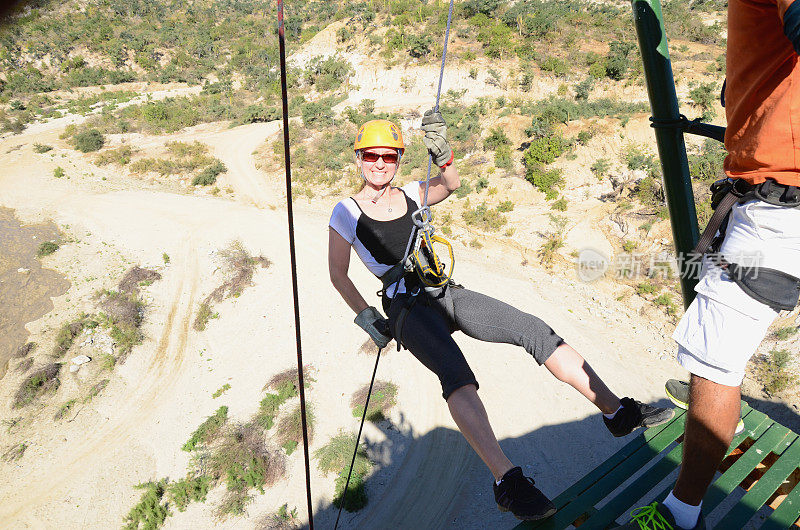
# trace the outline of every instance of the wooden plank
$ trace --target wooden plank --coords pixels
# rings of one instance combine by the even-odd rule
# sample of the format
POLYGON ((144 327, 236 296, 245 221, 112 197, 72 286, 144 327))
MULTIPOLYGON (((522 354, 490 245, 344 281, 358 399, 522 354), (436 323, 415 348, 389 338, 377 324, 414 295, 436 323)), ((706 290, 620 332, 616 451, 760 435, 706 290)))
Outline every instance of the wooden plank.
POLYGON ((556 497, 553 501, 559 509, 568 503, 591 486, 651 440, 670 426, 674 422, 685 416, 685 410, 678 409, 673 419, 666 423, 646 430, 640 435, 636 437, 617 452, 602 463, 572 486, 568 488, 556 497))
POLYGON ((595 505, 678 438, 683 432, 685 415, 681 414, 678 418, 673 419, 667 426, 636 451, 595 482, 573 500, 564 506, 553 516, 547 520, 534 523, 523 523, 515 528, 539 528, 549 530, 562 529, 567 527, 580 516, 595 505))
POLYGON ((682 457, 682 445, 678 445, 645 473, 620 492, 592 517, 588 519, 582 528, 588 530, 605 528, 624 512, 624 510, 637 500, 645 493, 649 491, 680 465, 682 457))
POLYGON ((742 528, 747 521, 761 508, 789 475, 797 468, 800 461, 800 440, 793 432, 789 437, 793 438, 789 447, 785 448, 786 438, 776 451, 777 455, 781 449, 786 448, 780 457, 742 498, 737 504, 718 524, 718 528, 742 528))
POLYGON ((784 530, 790 527, 800 516, 800 485, 797 485, 767 519, 760 530, 784 530))
MULTIPOLYGON (((745 428, 742 433, 735 436, 726 454, 726 458, 743 441, 748 437, 759 436, 774 422, 762 413, 751 408, 743 402, 742 406, 745 428)), ((661 502, 667 497, 674 485, 671 484, 653 499, 661 502)))
MULTIPOLYGON (((642 476, 617 495, 585 523, 586 530, 604 528, 615 520, 636 500, 644 493, 649 491, 677 468, 681 464, 683 448, 682 444, 675 448, 642 476)), ((773 422, 759 412, 749 423, 754 426, 753 430, 746 429, 735 437, 728 451, 728 455, 748 436, 756 432, 759 436, 773 422), (762 420, 758 426, 754 425, 758 420, 762 420)), ((748 410, 746 414, 753 414, 753 410, 748 410)))
POLYGON ((765 457, 783 442, 792 434, 787 428, 779 424, 772 423, 769 427, 741 457, 721 476, 711 486, 703 501, 703 513, 709 513, 721 503, 755 468, 765 457))
MULTIPOLYGON (((658 435, 680 418, 684 417, 685 411, 678 409, 670 422, 648 429, 636 437, 574 484, 558 495, 553 501, 559 510, 573 500, 600 479, 658 435)), ((536 522, 523 522, 516 526, 514 530, 520 529, 539 528, 544 522, 538 521, 536 522)))

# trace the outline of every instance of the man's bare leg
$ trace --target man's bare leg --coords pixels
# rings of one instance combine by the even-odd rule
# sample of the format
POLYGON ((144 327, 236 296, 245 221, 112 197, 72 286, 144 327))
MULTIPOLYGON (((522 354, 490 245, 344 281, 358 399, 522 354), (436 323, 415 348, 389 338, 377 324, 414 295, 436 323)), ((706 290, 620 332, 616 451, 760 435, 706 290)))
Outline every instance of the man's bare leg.
POLYGON ((700 504, 717 471, 734 436, 735 430, 740 417, 740 388, 721 385, 693 374, 691 378, 690 399, 685 429, 682 465, 673 493, 677 499, 687 504, 695 506, 700 504))

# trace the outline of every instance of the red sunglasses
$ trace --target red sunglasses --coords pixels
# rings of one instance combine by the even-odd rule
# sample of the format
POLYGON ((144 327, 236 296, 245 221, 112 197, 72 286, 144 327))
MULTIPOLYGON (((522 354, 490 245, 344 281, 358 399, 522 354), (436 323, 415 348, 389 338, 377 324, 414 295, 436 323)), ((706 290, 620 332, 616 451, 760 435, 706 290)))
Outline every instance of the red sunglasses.
POLYGON ((373 163, 377 162, 381 157, 385 164, 396 164, 399 158, 397 153, 391 153, 382 155, 374 152, 366 151, 362 153, 362 160, 366 162, 373 163))

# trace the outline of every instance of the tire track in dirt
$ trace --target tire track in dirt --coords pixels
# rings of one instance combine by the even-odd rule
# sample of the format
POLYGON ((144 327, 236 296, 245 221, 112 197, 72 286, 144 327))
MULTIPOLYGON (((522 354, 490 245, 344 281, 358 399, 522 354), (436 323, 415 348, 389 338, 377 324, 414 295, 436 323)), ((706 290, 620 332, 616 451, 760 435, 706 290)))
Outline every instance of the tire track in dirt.
POLYGON ((0 521, 12 521, 51 500, 85 471, 92 468, 90 462, 101 462, 135 435, 137 430, 143 429, 143 423, 157 415, 153 413, 174 387, 182 372, 195 298, 199 287, 198 258, 194 242, 190 237, 185 244, 185 251, 176 260, 183 259, 182 273, 173 280, 175 287, 162 333, 149 366, 155 373, 148 371, 150 382, 140 386, 141 381, 132 381, 128 388, 142 388, 126 399, 127 408, 110 420, 111 425, 103 426, 83 440, 79 450, 70 452, 69 456, 59 464, 48 466, 46 478, 24 484, 25 491, 38 493, 34 496, 8 499, 0 505, 0 521))

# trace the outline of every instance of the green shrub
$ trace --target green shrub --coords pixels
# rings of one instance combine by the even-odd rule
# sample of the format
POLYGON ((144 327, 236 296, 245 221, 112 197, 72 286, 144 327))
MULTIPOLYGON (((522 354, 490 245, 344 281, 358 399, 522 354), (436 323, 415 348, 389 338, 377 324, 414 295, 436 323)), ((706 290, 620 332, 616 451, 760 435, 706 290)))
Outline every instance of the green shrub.
POLYGON ((406 37, 407 50, 410 56, 417 58, 426 56, 431 52, 431 48, 433 44, 433 40, 431 36, 427 34, 418 35, 414 34, 411 34, 406 37))
POLYGON ((690 154, 688 158, 690 174, 692 178, 700 180, 709 184, 714 181, 725 177, 724 166, 724 161, 727 155, 724 145, 714 140, 707 139, 703 144, 700 150, 697 154, 690 154))
POLYGON ((256 423, 262 427, 265 430, 272 428, 276 416, 279 408, 286 400, 275 394, 269 393, 261 400, 258 412, 257 412, 255 419, 256 423))
POLYGON ((45 241, 40 244, 37 253, 37 257, 41 258, 42 257, 50 255, 57 251, 60 247, 59 244, 53 241, 45 241))
MULTIPOLYGON (((314 458, 318 460, 318 467, 324 474, 339 470, 336 482, 336 491, 333 503, 338 507, 342 502, 342 495, 356 441, 356 435, 349 433, 340 433, 334 437, 325 445, 314 453, 314 458)), ((366 505, 366 495, 364 485, 364 477, 368 474, 372 467, 363 444, 361 444, 358 449, 348 490, 346 503, 344 508, 349 511, 356 511, 366 505)))
POLYGON ((569 72, 569 67, 567 63, 563 60, 559 58, 550 56, 546 58, 540 65, 541 70, 552 73, 557 76, 566 76, 569 72))
POLYGON ((643 205, 656 206, 664 204, 664 195, 661 183, 661 181, 656 179, 651 176, 649 176, 640 180, 636 185, 632 193, 632 196, 637 198, 643 205))
POLYGON ((66 417, 70 413, 77 401, 76 399, 72 399, 61 405, 57 411, 54 416, 54 420, 58 421, 66 417))
POLYGON ((574 86, 575 94, 575 99, 581 101, 585 101, 589 99, 590 93, 594 85, 594 79, 590 77, 579 83, 574 86))
POLYGON ((41 143, 35 143, 33 148, 34 152, 40 154, 45 153, 53 149, 53 147, 49 145, 39 144, 41 143))
POLYGON ((127 165, 131 160, 133 154, 133 150, 130 146, 124 145, 118 148, 105 151, 97 155, 95 159, 96 163, 101 166, 107 165, 113 163, 119 165, 127 165))
POLYGON ((221 161, 217 160, 213 164, 206 168, 197 176, 192 180, 192 185, 200 185, 207 186, 215 183, 218 175, 224 172, 228 172, 226 166, 221 161))
MULTIPOLYGON (((299 404, 279 420, 277 427, 276 438, 281 445, 291 441, 300 443, 303 439, 302 420, 302 414, 301 405, 299 404)), ((310 444, 314 435, 315 415, 310 403, 306 407, 306 430, 310 444)))
POLYGON ((559 134, 551 134, 553 135, 537 138, 531 141, 530 145, 523 155, 523 163, 526 167, 547 165, 552 163, 568 149, 569 143, 559 134))
POLYGON ((91 402, 95 397, 99 395, 102 390, 106 387, 110 380, 108 379, 103 379, 98 382, 91 387, 81 402, 85 404, 91 402))
POLYGON ((669 294, 665 293, 653 299, 653 303, 656 305, 664 308, 668 315, 674 315, 676 312, 676 308, 674 302, 669 294))
POLYGON ((461 179, 459 188, 457 188, 454 192, 457 198, 463 198, 473 191, 473 190, 469 182, 465 179, 461 179))
POLYGON ((702 111, 700 118, 704 121, 708 121, 714 118, 716 114, 713 106, 716 101, 718 94, 717 88, 715 83, 711 82, 709 83, 702 83, 690 91, 689 96, 693 106, 698 108, 702 111))
POLYGON ((106 370, 108 371, 112 370, 115 366, 117 360, 115 356, 107 353, 102 353, 100 359, 100 366, 102 370, 106 370))
POLYGON ((609 161, 604 158, 600 158, 595 161, 591 167, 591 171, 599 178, 597 179, 602 179, 608 172, 611 166, 609 161))
POLYGON ((336 56, 330 56, 326 58, 318 56, 310 60, 306 69, 305 74, 306 81, 315 86, 319 92, 323 92, 337 89, 355 72, 350 64, 346 59, 336 56))
MULTIPOLYGON (((326 444, 314 452, 314 458, 318 460, 318 467, 324 473, 334 472, 350 464, 352 453, 355 447, 356 437, 353 433, 346 433, 340 433, 335 436, 326 444)), ((360 472, 367 473, 371 466, 366 453, 365 447, 362 443, 356 456, 354 472, 360 472)))
POLYGON ((759 375, 766 392, 771 395, 777 395, 797 384, 797 377, 789 369, 788 364, 791 357, 788 350, 783 349, 781 350, 772 350, 760 366, 759 375))
POLYGON ((653 294, 657 293, 661 291, 661 287, 657 285, 649 283, 641 283, 637 285, 637 292, 640 296, 646 294, 653 294))
POLYGON ((212 399, 215 399, 221 396, 228 390, 232 387, 229 383, 225 383, 225 384, 212 394, 212 399))
POLYGON ((640 146, 634 144, 630 144, 623 149, 623 156, 629 169, 634 170, 644 170, 651 173, 657 170, 658 164, 654 156, 646 151, 640 146))
POLYGON ((163 498, 166 491, 167 479, 163 479, 158 482, 149 482, 137 485, 136 488, 144 491, 140 500, 130 511, 124 520, 128 524, 124 525, 126 530, 138 530, 140 527, 145 530, 154 530, 163 525, 170 512, 166 503, 162 503, 163 498))
POLYGON ((65 176, 65 172, 63 168, 59 166, 54 169, 53 174, 54 178, 61 178, 65 176))
POLYGON ((606 75, 613 80, 622 80, 627 70, 629 62, 629 53, 635 48, 635 44, 631 42, 611 41, 610 46, 609 56, 607 57, 605 65, 606 69, 606 75))
POLYGON ((500 127, 492 128, 489 134, 484 140, 484 149, 496 150, 501 147, 511 145, 511 141, 500 127))
POLYGON ((85 318, 81 318, 72 322, 64 323, 60 329, 56 337, 56 342, 53 353, 56 357, 62 357, 71 347, 76 337, 83 331, 85 324, 85 318))
POLYGON ((193 328, 198 331, 204 331, 206 328, 210 319, 218 317, 218 313, 214 313, 212 307, 208 301, 203 301, 200 305, 195 319, 193 323, 193 328))
POLYGON ((553 230, 545 236, 545 240, 538 250, 538 255, 542 264, 547 268, 552 267, 558 250, 564 246, 564 234, 568 220, 566 217, 554 214, 549 214, 550 224, 553 230))
POLYGON ((24 380, 15 395, 12 406, 14 408, 20 408, 29 405, 36 399, 45 394, 56 390, 60 384, 58 377, 61 368, 61 364, 57 363, 51 363, 38 370, 24 380))
POLYGON ((774 333, 775 338, 780 341, 784 341, 797 334, 798 330, 797 326, 786 326, 788 327, 783 327, 775 330, 774 333))
POLYGON ((171 500, 181 513, 185 510, 191 502, 205 502, 207 494, 211 487, 213 481, 207 476, 201 475, 193 477, 187 477, 173 483, 168 484, 166 490, 171 500))
POLYGON ((552 210, 561 211, 566 211, 568 207, 566 199, 562 197, 551 204, 551 208, 552 210))
MULTIPOLYGON (((378 422, 385 419, 389 411, 395 404, 395 400, 397 392, 397 387, 392 383, 384 381, 375 381, 366 416, 367 421, 378 422)), ((360 419, 364 412, 364 405, 369 387, 366 385, 355 392, 351 398, 350 405, 352 409, 353 416, 360 419)))
POLYGON ((529 166, 526 170, 526 179, 535 187, 544 193, 547 200, 551 200, 556 198, 559 190, 564 184, 563 170, 559 168, 543 169, 538 166, 529 166))
POLYGON ((498 212, 504 212, 502 213, 513 211, 514 207, 514 203, 510 200, 505 200, 507 201, 502 201, 496 208, 498 212))
POLYGON ((348 464, 338 475, 335 482, 335 493, 333 501, 333 505, 337 508, 341 506, 348 512, 354 512, 360 510, 366 506, 368 502, 368 498, 366 492, 366 485, 365 476, 359 473, 353 472, 347 489, 347 494, 345 498, 344 491, 350 466, 348 464))
POLYGON ((508 170, 512 169, 513 165, 511 154, 511 150, 510 146, 506 145, 502 145, 497 147, 495 151, 495 166, 499 168, 508 170))
POLYGON ((271 122, 280 119, 280 112, 277 108, 271 107, 263 107, 259 105, 249 105, 244 111, 242 119, 241 118, 242 123, 248 123, 271 122))
POLYGON ((215 413, 204 421, 192 434, 187 442, 182 446, 182 450, 189 452, 194 451, 202 445, 206 445, 213 441, 221 432, 222 428, 227 420, 228 406, 221 406, 215 413))
POLYGON ((90 129, 79 132, 74 138, 75 148, 84 153, 96 151, 102 148, 105 143, 105 139, 102 133, 96 129, 90 129))
POLYGON ((485 203, 483 203, 471 209, 465 209, 462 213, 463 219, 470 225, 474 225, 483 230, 492 231, 498 231, 503 225, 507 223, 507 220, 503 214, 497 210, 488 208, 485 203))

